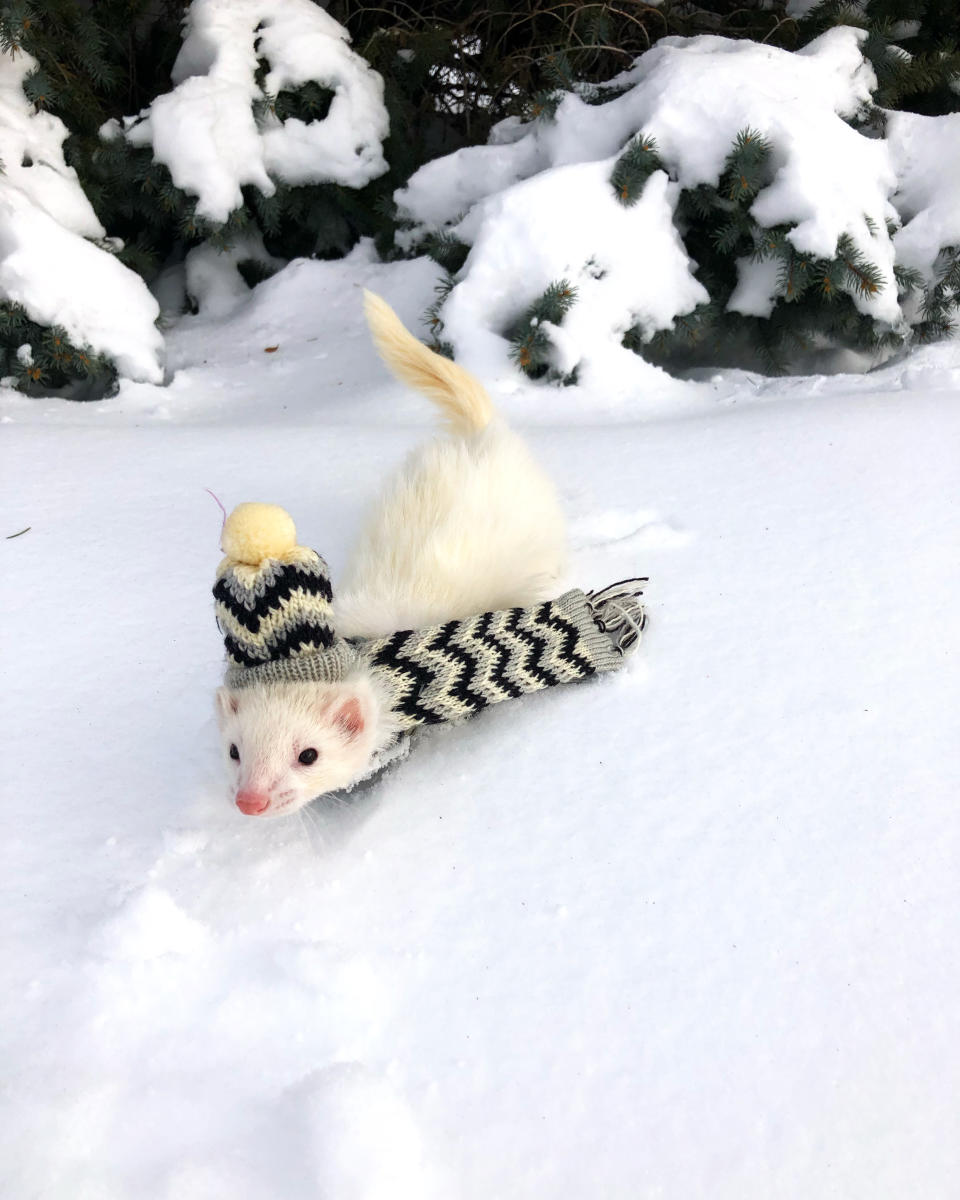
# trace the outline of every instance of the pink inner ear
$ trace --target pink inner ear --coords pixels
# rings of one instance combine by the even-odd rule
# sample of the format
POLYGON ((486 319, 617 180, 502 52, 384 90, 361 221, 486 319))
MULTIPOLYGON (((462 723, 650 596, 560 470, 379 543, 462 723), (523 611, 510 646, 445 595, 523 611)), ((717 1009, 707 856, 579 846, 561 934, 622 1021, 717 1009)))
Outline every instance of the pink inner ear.
POLYGON ((225 688, 219 688, 217 696, 221 709, 225 714, 228 712, 233 714, 237 713, 239 705, 238 699, 225 688))
POLYGON ((364 720, 359 698, 353 697, 342 705, 335 714, 334 723, 342 729, 348 740, 353 740, 364 730, 364 720))

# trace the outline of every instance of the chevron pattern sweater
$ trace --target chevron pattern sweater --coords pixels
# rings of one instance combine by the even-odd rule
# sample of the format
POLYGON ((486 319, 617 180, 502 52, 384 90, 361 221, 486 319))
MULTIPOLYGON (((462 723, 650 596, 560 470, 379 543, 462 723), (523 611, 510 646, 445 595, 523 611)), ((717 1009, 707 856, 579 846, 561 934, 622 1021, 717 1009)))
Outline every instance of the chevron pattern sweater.
POLYGON ((497 611, 416 631, 405 631, 361 644, 362 656, 385 686, 404 732, 426 723, 460 722, 491 704, 620 667, 624 653, 603 628, 583 591, 573 589, 556 600, 532 607, 497 611))

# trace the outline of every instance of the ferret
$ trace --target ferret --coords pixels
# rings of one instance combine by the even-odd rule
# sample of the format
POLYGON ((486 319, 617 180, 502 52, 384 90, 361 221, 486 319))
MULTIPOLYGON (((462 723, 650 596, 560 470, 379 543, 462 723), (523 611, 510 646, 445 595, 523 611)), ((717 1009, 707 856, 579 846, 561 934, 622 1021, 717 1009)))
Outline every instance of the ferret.
MULTIPOLYGON (((524 607, 556 597, 566 564, 566 528, 556 489, 519 437, 497 413, 485 387, 464 368, 434 352, 413 336, 382 298, 366 292, 365 314, 378 353, 395 376, 432 400, 443 420, 444 432, 413 452, 386 488, 367 519, 333 604, 338 632, 347 638, 379 636, 514 606, 524 607)), ((389 706, 371 673, 359 668, 340 683, 271 683, 218 691, 218 717, 237 807, 248 815, 271 817, 293 812, 325 793, 345 788, 368 775, 396 734, 389 706)))

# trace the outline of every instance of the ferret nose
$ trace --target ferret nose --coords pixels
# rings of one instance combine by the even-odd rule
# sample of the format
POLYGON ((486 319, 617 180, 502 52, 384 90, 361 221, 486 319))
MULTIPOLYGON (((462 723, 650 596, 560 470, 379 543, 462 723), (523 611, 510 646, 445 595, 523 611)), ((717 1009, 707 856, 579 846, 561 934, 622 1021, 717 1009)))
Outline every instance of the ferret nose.
POLYGON ((240 790, 236 796, 236 804, 240 811, 247 815, 256 815, 262 813, 268 809, 272 800, 268 794, 251 790, 240 790))

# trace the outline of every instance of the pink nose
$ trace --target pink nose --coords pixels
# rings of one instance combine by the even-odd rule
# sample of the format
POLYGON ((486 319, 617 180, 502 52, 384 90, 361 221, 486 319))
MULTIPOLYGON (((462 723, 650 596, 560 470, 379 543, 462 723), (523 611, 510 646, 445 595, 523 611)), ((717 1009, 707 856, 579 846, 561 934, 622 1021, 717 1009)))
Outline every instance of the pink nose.
POLYGON ((240 811, 247 815, 256 815, 264 812, 270 807, 271 799, 268 794, 251 790, 240 790, 236 796, 236 804, 240 811))

